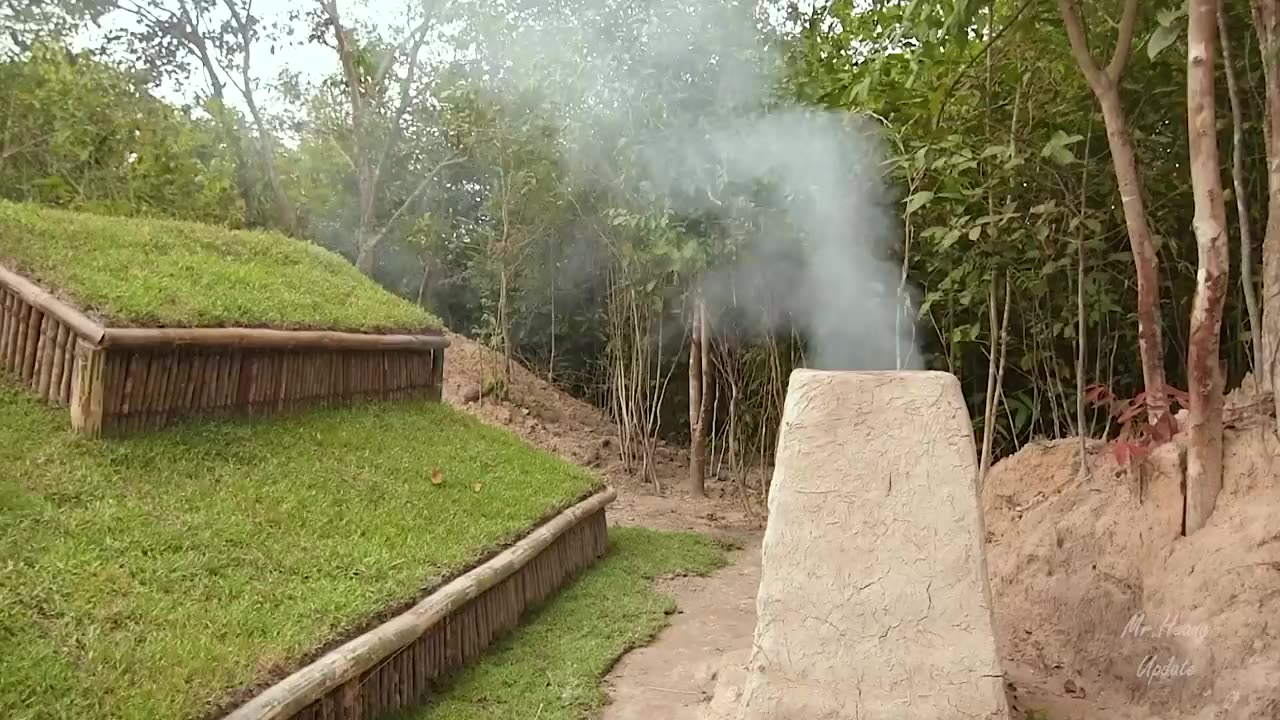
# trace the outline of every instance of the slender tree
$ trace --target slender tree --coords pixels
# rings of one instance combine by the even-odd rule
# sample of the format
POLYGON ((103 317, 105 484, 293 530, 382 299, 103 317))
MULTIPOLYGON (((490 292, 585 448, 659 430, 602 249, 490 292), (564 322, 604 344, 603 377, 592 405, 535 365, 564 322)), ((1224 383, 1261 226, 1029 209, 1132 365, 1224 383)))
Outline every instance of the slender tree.
POLYGON ((1138 333, 1148 419, 1153 424, 1160 422, 1168 411, 1160 314, 1159 264, 1143 196, 1141 177, 1137 164, 1131 133, 1120 93, 1120 85, 1132 48, 1136 29, 1139 5, 1138 0, 1126 0, 1113 53, 1105 69, 1099 65, 1089 50, 1085 23, 1076 0, 1059 0, 1059 6, 1074 57, 1101 108, 1136 270, 1138 333))
MULTIPOLYGON (((1251 0, 1252 16, 1263 61, 1265 94, 1265 108, 1264 133, 1266 148, 1268 187, 1269 191, 1268 216, 1263 243, 1263 324, 1262 339, 1265 349, 1266 368, 1259 374, 1269 376, 1272 390, 1280 391, 1280 0, 1251 0)), ((1275 401, 1280 412, 1280 392, 1275 392, 1275 401)))
POLYGON ((1229 252, 1217 140, 1215 102, 1215 66, 1217 31, 1217 0, 1191 0, 1188 23, 1187 103, 1190 166, 1195 208, 1194 225, 1198 251, 1197 285, 1192 308, 1188 354, 1189 411, 1185 530, 1189 534, 1201 529, 1212 512, 1222 485, 1223 399, 1223 376, 1219 360, 1220 332, 1229 276, 1229 252))
POLYGON ((1234 64, 1226 12, 1220 1, 1217 8, 1217 23, 1232 120, 1232 160, 1231 175, 1239 225, 1241 287, 1245 301, 1253 354, 1254 378, 1259 387, 1268 387, 1270 383, 1262 337, 1262 321, 1253 279, 1253 245, 1249 193, 1246 180, 1244 139, 1245 135, 1245 124, 1243 116, 1243 103, 1234 64))
POLYGON ((444 167, 460 162, 461 158, 450 155, 422 174, 420 182, 407 195, 392 202, 387 199, 385 186, 390 166, 402 145, 404 120, 414 95, 421 54, 434 18, 427 16, 410 30, 407 37, 387 53, 380 63, 371 68, 366 60, 366 49, 359 46, 354 29, 345 24, 337 0, 318 0, 340 64, 345 93, 348 103, 350 152, 348 160, 354 173, 358 198, 356 240, 356 265, 363 273, 372 274, 377 251, 390 229, 413 204, 444 167), (381 114, 377 105, 384 103, 378 92, 390 78, 393 65, 402 55, 404 65, 403 76, 395 79, 398 84, 393 103, 381 114))

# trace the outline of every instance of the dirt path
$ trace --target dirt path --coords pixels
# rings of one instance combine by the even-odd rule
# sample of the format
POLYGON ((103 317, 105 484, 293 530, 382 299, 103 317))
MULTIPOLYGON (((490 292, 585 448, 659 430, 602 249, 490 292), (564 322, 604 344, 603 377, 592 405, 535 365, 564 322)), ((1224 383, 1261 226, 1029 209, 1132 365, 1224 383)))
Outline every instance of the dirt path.
POLYGON ((707 578, 681 578, 663 583, 662 590, 674 596, 678 609, 670 624, 651 645, 632 651, 621 659, 606 679, 605 686, 612 700, 598 720, 698 720, 713 691, 717 673, 727 653, 744 653, 750 650, 755 623, 755 599, 760 567, 760 547, 758 534, 742 535, 743 549, 732 552, 729 566, 707 578))

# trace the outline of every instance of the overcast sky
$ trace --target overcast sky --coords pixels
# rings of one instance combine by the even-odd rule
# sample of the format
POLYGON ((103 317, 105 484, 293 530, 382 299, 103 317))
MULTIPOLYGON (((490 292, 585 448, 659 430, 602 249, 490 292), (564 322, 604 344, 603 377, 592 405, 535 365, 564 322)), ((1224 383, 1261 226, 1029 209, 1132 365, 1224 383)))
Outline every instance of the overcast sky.
MULTIPOLYGON (((259 41, 253 48, 252 72, 256 82, 255 97, 269 112, 283 101, 272 88, 283 70, 297 73, 303 82, 316 82, 341 70, 334 49, 321 44, 306 41, 307 31, 305 20, 289 21, 289 12, 315 8, 314 0, 250 0, 252 14, 260 19, 265 34, 276 28, 294 27, 294 36, 290 38, 280 31, 277 42, 259 41)), ((384 31, 389 39, 396 40, 403 36, 407 17, 421 18, 420 0, 343 0, 338 5, 346 24, 369 23, 384 31)), ((158 90, 159 95, 178 104, 188 104, 209 90, 203 73, 193 64, 185 77, 165 82, 158 90)), ((106 32, 136 26, 136 21, 128 12, 116 11, 102 18, 101 27, 87 29, 78 39, 82 47, 100 47, 106 32)), ((423 48, 422 60, 441 59, 448 55, 449 48, 440 43, 429 45, 423 48)), ((782 1, 762 0, 771 22, 782 23, 782 1)), ((242 110, 248 110, 236 89, 239 77, 227 84, 228 100, 242 110)), ((144 7, 161 8, 177 4, 170 0, 134 0, 144 7)), ((227 16, 220 3, 212 20, 219 22, 227 16)), ((810 11, 817 0, 799 0, 799 6, 810 11)), ((132 59, 122 50, 115 54, 117 59, 128 61, 132 59)))
MULTIPOLYGON (((252 71, 258 85, 255 93, 264 97, 259 101, 268 106, 280 101, 270 89, 282 70, 294 71, 305 81, 317 81, 340 70, 334 49, 316 43, 306 42, 307 30, 303 21, 292 24, 296 31, 293 38, 282 37, 275 44, 275 53, 270 52, 272 43, 260 40, 253 48, 252 71)), ((357 21, 368 22, 384 29, 403 23, 407 15, 405 0, 349 0, 338 5, 347 24, 357 21)), ((295 0, 252 0, 252 14, 260 19, 264 28, 285 27, 291 25, 288 16, 290 10, 310 9, 312 3, 295 0)), ((158 91, 161 96, 178 103, 189 103, 209 89, 204 74, 194 70, 183 80, 166 82, 158 91)), ((103 17, 100 29, 89 28, 78 40, 82 46, 100 46, 106 31, 136 27, 136 21, 127 12, 115 11, 103 17)), ((228 85, 228 91, 234 104, 244 109, 243 101, 232 85, 228 85)), ((165 0, 138 0, 141 4, 162 7, 166 4, 165 0)), ((122 51, 116 55, 123 60, 130 60, 122 51)), ((221 13, 213 18, 219 22, 225 16, 221 13)))

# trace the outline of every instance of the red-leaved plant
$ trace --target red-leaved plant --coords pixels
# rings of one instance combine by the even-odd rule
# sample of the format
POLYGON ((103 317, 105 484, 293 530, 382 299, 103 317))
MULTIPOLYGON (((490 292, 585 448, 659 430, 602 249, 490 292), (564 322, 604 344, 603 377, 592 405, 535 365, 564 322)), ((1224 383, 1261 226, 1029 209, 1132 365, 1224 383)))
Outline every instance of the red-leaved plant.
MULTIPOLYGON (((1172 439, 1178 429, 1172 406, 1155 425, 1147 421, 1148 404, 1145 390, 1130 398, 1118 398, 1106 384, 1096 384, 1086 388, 1085 399, 1094 407, 1107 409, 1112 418, 1120 425, 1120 432, 1110 445, 1118 464, 1127 465, 1133 459, 1140 459, 1149 454, 1152 448, 1172 439)), ((1170 400, 1185 408, 1189 403, 1188 393, 1171 386, 1165 386, 1165 392, 1170 400)))

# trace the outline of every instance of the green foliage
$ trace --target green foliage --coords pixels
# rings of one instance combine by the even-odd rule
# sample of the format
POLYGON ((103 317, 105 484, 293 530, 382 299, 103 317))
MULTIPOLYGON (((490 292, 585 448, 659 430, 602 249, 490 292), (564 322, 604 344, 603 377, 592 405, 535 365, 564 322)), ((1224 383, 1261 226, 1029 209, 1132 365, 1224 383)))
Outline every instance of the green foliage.
POLYGON ((157 214, 186 219, 233 224, 243 218, 243 206, 234 186, 234 163, 207 124, 194 120, 183 111, 153 97, 140 77, 97 60, 87 53, 71 54, 59 45, 40 44, 25 57, 0 63, 0 107, 4 107, 4 132, 0 142, 0 197, 122 215, 157 214))
POLYGON ((438 404, 389 404, 313 413, 304 418, 201 424, 109 443, 84 439, 67 431, 65 413, 42 405, 6 380, 0 383, 0 546, 5 580, 0 585, 0 715, 17 720, 41 717, 137 719, 200 717, 226 694, 295 664, 320 644, 435 585, 594 488, 598 481, 583 471, 531 449, 505 431, 487 426, 438 404), (443 484, 431 483, 432 468, 440 468, 443 484))
MULTIPOLYGON (((891 161, 902 190, 911 278, 923 291, 916 311, 932 366, 959 374, 980 419, 992 338, 988 297, 991 284, 1007 276, 1014 287, 1004 400, 1010 405, 1000 416, 998 451, 1004 452, 1037 435, 1056 436, 1075 431, 1076 253, 1083 244, 1088 379, 1105 379, 1131 394, 1142 386, 1135 333, 1133 268, 1101 116, 1067 45, 1056 6, 1011 0, 982 5, 960 0, 934 4, 902 0, 856 9, 852 3, 834 2, 811 13, 795 12, 788 50, 789 88, 800 99, 830 107, 868 110, 885 119, 899 150, 891 161)), ((1170 382, 1183 384, 1187 316, 1195 273, 1195 248, 1189 231, 1192 205, 1186 170, 1185 63, 1167 48, 1179 41, 1182 7, 1145 8, 1137 34, 1147 48, 1129 60, 1123 89, 1163 268, 1164 326, 1170 382)), ((1242 303, 1233 292, 1223 329, 1229 378, 1238 378, 1248 368, 1242 303)), ((1095 54, 1109 53, 1115 38, 1116 4, 1086 2, 1083 9, 1096 36, 1095 54)), ((1244 7, 1233 8, 1235 27, 1249 29, 1244 7)), ((1260 186, 1252 188, 1255 209, 1265 204, 1260 186)), ((1261 152, 1249 156, 1249 166, 1262 172, 1261 152)), ((1253 74, 1249 83, 1260 90, 1261 77, 1253 74)))
POLYGON ((439 322, 417 307, 385 292, 339 257, 309 243, 266 232, 234 231, 189 222, 116 218, 0 202, 0 261, 63 293, 81 307, 106 318, 111 324, 145 326, 266 326, 291 329, 410 330, 439 327, 439 322))
POLYGON ((487 652, 476 664, 448 680, 428 707, 401 715, 401 720, 526 720, 535 716, 543 720, 581 720, 608 702, 599 682, 622 653, 649 642, 665 625, 675 605, 670 597, 653 589, 654 579, 675 574, 707 574, 724 565, 724 556, 711 540, 691 533, 669 533, 637 528, 615 528, 610 531, 610 553, 531 617, 519 630, 487 652))

